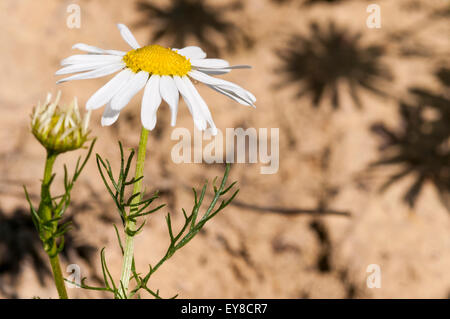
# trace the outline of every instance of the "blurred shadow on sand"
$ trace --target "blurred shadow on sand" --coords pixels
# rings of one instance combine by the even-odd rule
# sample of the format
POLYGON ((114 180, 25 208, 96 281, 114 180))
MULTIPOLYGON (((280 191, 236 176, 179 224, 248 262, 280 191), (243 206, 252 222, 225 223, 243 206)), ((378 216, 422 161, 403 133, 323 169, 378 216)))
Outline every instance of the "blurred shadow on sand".
POLYGON ((448 51, 439 52, 432 46, 430 41, 425 41, 420 38, 420 33, 435 26, 443 21, 447 21, 450 16, 450 6, 443 3, 443 6, 439 8, 432 6, 429 7, 430 3, 419 1, 412 1, 404 5, 403 9, 408 12, 422 12, 424 13, 421 18, 412 20, 405 24, 402 28, 389 31, 386 36, 386 41, 393 46, 398 48, 398 54, 402 57, 421 57, 430 58, 439 56, 448 57, 448 51))
POLYGON ((435 186, 445 207, 450 211, 450 101, 449 97, 450 83, 450 68, 441 68, 435 74, 441 85, 442 90, 434 92, 427 89, 414 87, 409 89, 411 97, 408 101, 400 101, 399 105, 402 122, 399 128, 395 129, 388 128, 385 124, 377 123, 372 126, 372 131, 383 139, 380 149, 383 158, 376 162, 371 166, 392 165, 400 165, 401 169, 383 184, 381 191, 385 190, 404 177, 410 175, 415 177, 414 182, 410 185, 403 198, 406 203, 413 207, 425 183, 430 182, 435 186))
POLYGON ((154 43, 163 38, 168 39, 171 45, 176 48, 181 48, 194 39, 208 54, 217 55, 225 49, 230 52, 235 52, 241 43, 248 48, 253 45, 253 41, 245 31, 226 18, 226 13, 242 10, 243 4, 239 1, 234 1, 228 4, 220 5, 215 5, 202 0, 172 0, 168 6, 163 7, 153 4, 149 1, 142 0, 137 3, 137 10, 142 13, 143 17, 135 26, 149 28, 152 32, 149 42, 154 43))
MULTIPOLYGON (((26 265, 30 263, 40 285, 44 286, 47 278, 51 278, 51 272, 48 259, 45 255, 40 238, 31 219, 30 213, 20 208, 16 208, 12 213, 5 214, 0 208, 0 293, 8 298, 18 298, 17 289, 21 275, 26 265)), ((65 245, 64 249, 60 255, 65 262, 73 261, 74 258, 83 260, 89 264, 96 251, 96 248, 87 244, 81 244, 70 232, 65 235, 65 245)))
POLYGON ((309 95, 314 106, 318 107, 327 94, 334 109, 338 108, 340 104, 340 94, 341 83, 347 85, 349 93, 354 104, 358 107, 362 106, 358 91, 362 88, 378 95, 387 95, 382 87, 383 82, 392 80, 391 72, 381 61, 385 49, 379 45, 362 46, 360 43, 361 33, 352 33, 345 29, 336 26, 334 22, 329 22, 328 25, 319 26, 316 22, 310 25, 310 31, 308 35, 292 35, 283 49, 278 49, 276 53, 280 60, 280 67, 276 69, 277 73, 283 74, 285 78, 279 87, 290 85, 298 85, 297 98, 309 95))

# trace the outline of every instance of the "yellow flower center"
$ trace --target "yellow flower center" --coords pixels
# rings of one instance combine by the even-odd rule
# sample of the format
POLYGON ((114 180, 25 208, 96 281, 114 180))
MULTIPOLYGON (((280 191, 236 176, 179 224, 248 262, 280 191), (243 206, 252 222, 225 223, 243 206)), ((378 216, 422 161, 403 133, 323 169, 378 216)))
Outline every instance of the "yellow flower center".
POLYGON ((145 71, 151 74, 162 75, 172 75, 185 76, 191 69, 191 62, 183 56, 168 48, 165 48, 159 45, 151 45, 129 51, 123 58, 123 60, 126 64, 126 66, 136 73, 140 71, 145 71))

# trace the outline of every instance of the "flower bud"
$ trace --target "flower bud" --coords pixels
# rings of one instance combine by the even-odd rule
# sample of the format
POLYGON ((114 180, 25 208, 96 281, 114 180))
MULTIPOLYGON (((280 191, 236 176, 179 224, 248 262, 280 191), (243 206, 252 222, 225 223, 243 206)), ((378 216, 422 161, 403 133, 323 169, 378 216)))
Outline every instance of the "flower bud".
POLYGON ((85 114, 84 118, 81 117, 76 97, 69 106, 63 107, 58 105, 60 98, 61 92, 59 91, 54 102, 51 102, 52 95, 48 93, 46 101, 43 105, 39 104, 33 109, 31 125, 33 135, 37 138, 40 143, 50 152, 57 154, 81 148, 86 141, 89 133, 88 126, 90 115, 90 110, 85 114))

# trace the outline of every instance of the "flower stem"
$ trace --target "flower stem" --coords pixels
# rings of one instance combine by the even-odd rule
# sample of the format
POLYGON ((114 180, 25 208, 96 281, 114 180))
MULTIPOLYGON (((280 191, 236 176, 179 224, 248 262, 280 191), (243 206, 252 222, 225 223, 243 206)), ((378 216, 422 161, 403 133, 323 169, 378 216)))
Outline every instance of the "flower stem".
MULTIPOLYGON (((142 127, 140 138, 135 171, 135 179, 141 178, 134 184, 133 191, 133 195, 139 193, 141 194, 133 198, 131 204, 135 204, 141 201, 142 193, 142 179, 144 169, 144 165, 146 153, 146 148, 148 137, 148 130, 142 127)), ((126 232, 125 235, 126 236, 125 243, 123 261, 121 277, 121 298, 127 298, 128 290, 129 283, 131 275, 131 269, 133 261, 134 241, 134 236, 126 232)), ((136 222, 132 220, 127 220, 125 225, 125 229, 131 231, 131 232, 135 231, 136 226, 136 222)))
POLYGON ((60 299, 68 299, 68 297, 65 285, 64 278, 63 278, 61 269, 58 254, 53 257, 49 256, 53 274, 55 283, 58 293, 60 299))
MULTIPOLYGON (((53 165, 57 156, 58 155, 52 152, 47 152, 47 155, 41 189, 41 200, 38 212, 40 218, 44 221, 48 221, 52 219, 52 200, 50 192, 50 186, 52 179, 52 173, 53 165)), ((60 299, 68 299, 68 297, 59 261, 58 255, 56 254, 57 248, 56 242, 51 241, 51 244, 44 241, 44 248, 49 257, 55 283, 60 299)), ((45 240, 52 236, 50 231, 44 231, 43 235, 45 240)), ((54 222, 54 227, 57 227, 57 221, 54 222)))

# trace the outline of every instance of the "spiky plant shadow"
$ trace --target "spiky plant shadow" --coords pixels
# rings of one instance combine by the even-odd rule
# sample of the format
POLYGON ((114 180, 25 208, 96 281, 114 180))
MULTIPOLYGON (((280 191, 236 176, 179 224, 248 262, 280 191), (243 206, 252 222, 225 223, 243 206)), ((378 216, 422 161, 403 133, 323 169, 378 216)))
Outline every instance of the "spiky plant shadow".
POLYGON ((425 57, 427 58, 439 56, 448 57, 448 51, 446 47, 441 46, 431 45, 429 41, 425 41, 418 36, 426 30, 438 26, 445 21, 447 21, 450 16, 450 6, 443 4, 442 7, 435 8, 435 6, 429 2, 418 1, 418 2, 405 3, 402 9, 408 10, 419 11, 423 13, 419 18, 409 21, 400 28, 391 30, 386 33, 386 42, 398 48, 398 55, 405 57, 425 57))
POLYGON ((362 106, 358 90, 362 88, 379 95, 385 95, 384 91, 380 86, 381 82, 391 80, 391 72, 381 61, 383 54, 383 47, 378 45, 362 46, 360 43, 361 33, 353 34, 342 28, 338 27, 332 21, 326 26, 321 27, 316 23, 310 24, 310 34, 306 36, 302 35, 293 35, 285 47, 275 52, 281 61, 281 66, 275 70, 284 75, 286 79, 279 86, 294 84, 298 86, 297 98, 310 94, 314 107, 318 106, 327 93, 330 97, 333 108, 338 108, 340 104, 340 83, 346 83, 349 93, 354 103, 358 107, 362 106))
MULTIPOLYGON (((401 129, 393 130, 380 123, 372 125, 372 131, 383 138, 383 143, 380 147, 383 157, 372 166, 389 165, 400 165, 401 169, 384 183, 380 190, 383 191, 407 175, 411 175, 416 178, 404 195, 404 201, 412 207, 426 182, 431 182, 436 188, 444 205, 450 210, 449 200, 450 196, 450 100, 448 95, 435 93, 423 88, 410 88, 410 92, 413 98, 412 102, 400 101, 400 114, 403 122, 401 129)), ((436 74, 446 92, 450 89, 449 83, 450 69, 441 68, 436 74)))
POLYGON ((148 1, 142 0, 137 3, 137 9, 143 14, 143 18, 136 24, 136 27, 145 27, 152 30, 150 41, 155 42, 163 38, 168 39, 173 47, 181 47, 186 46, 187 42, 192 38, 196 40, 209 54, 217 55, 223 49, 234 53, 241 43, 247 48, 253 46, 253 40, 244 30, 225 18, 226 13, 243 9, 241 1, 234 1, 228 4, 222 5, 209 5, 205 0, 172 0, 168 6, 162 7, 153 4, 148 1), (223 45, 219 44, 223 41, 223 45))
MULTIPOLYGON (((30 213, 22 209, 18 208, 10 214, 6 214, 0 209, 0 293, 9 298, 18 298, 16 290, 21 275, 27 263, 31 263, 34 272, 41 286, 44 286, 46 277, 51 278, 51 272, 47 258, 43 252, 42 244, 31 218, 30 213)), ((92 246, 78 242, 69 232, 66 236, 65 247, 61 255, 66 262, 73 256, 81 259, 89 263, 95 255, 96 249, 92 246)))

